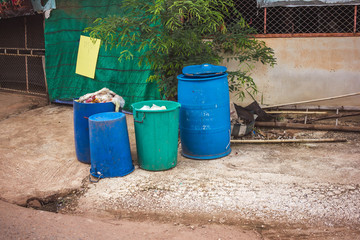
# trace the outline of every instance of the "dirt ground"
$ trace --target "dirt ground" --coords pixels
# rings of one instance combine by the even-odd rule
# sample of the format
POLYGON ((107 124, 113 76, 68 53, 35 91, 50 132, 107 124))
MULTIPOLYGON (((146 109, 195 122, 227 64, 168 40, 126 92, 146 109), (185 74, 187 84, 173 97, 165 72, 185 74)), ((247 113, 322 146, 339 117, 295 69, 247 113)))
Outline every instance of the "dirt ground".
POLYGON ((53 213, 23 208, 0 201, 0 230, 1 232, 0 239, 98 239, 107 239, 111 240, 122 239, 157 239, 161 240, 172 239, 235 239, 240 240, 257 239, 261 239, 261 235, 255 231, 245 230, 231 226, 215 225, 204 225, 199 227, 187 226, 182 224, 162 223, 151 221, 132 221, 119 219, 115 220, 104 218, 85 218, 85 217, 53 213))
MULTIPOLYGON (((5 239, 33 238, 42 239, 53 234, 53 239, 93 239, 103 228, 105 236, 111 239, 127 238, 132 239, 162 239, 360 239, 360 186, 360 133, 342 132, 286 130, 286 133, 297 138, 347 138, 346 143, 277 144, 252 144, 232 145, 231 155, 220 159, 207 161, 187 160, 179 154, 177 167, 167 171, 152 172, 139 169, 136 160, 136 148, 132 115, 127 115, 127 120, 133 160, 136 168, 134 172, 124 177, 103 179, 96 183, 89 183, 88 178, 90 166, 76 161, 74 144, 72 106, 46 105, 46 100, 23 95, 1 92, 0 125, 0 213, 0 229, 5 239), (11 204, 56 212, 52 213, 23 208, 11 204), (69 228, 73 229, 67 233, 61 230, 69 228)), ((271 130, 281 133, 285 130, 271 130)))

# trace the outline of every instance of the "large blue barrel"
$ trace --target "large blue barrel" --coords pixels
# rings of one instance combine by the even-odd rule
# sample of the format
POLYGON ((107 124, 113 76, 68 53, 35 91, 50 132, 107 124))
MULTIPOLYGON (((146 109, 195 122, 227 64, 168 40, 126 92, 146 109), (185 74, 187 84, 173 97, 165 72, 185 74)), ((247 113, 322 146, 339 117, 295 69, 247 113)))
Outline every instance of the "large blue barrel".
POLYGON ((90 152, 91 154, 91 165, 90 174, 95 177, 99 178, 124 176, 130 173, 134 170, 134 166, 132 162, 129 139, 125 114, 120 112, 104 112, 106 113, 101 113, 90 116, 89 121, 90 152))
POLYGON ((231 132, 230 119, 230 113, 229 92, 226 67, 215 66, 208 64, 186 67, 182 70, 184 74, 178 76, 178 101, 181 105, 180 112, 180 131, 182 150, 182 155, 189 158, 198 159, 210 159, 219 158, 227 155, 231 152, 230 143, 231 132))
POLYGON ((89 134, 89 128, 88 119, 91 115, 103 112, 115 112, 115 106, 112 102, 104 103, 80 103, 76 101, 73 101, 74 128, 75 146, 76 153, 78 161, 89 164, 91 163, 90 155, 89 134))

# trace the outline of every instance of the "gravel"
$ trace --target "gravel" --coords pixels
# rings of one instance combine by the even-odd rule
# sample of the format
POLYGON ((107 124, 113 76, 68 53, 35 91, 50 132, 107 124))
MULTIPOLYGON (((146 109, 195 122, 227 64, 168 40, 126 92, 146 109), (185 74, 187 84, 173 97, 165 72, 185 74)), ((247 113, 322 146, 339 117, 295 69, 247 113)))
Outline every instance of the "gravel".
POLYGON ((109 210, 131 212, 150 212, 168 215, 197 214, 217 217, 219 222, 259 220, 267 224, 279 223, 321 225, 332 226, 352 226, 360 224, 360 192, 358 182, 360 175, 360 159, 357 151, 351 148, 358 143, 353 141, 352 145, 342 145, 343 148, 349 148, 353 150, 337 152, 332 144, 317 144, 310 149, 302 145, 266 145, 258 146, 250 145, 232 146, 233 152, 228 156, 217 160, 205 161, 190 160, 179 156, 179 161, 176 167, 168 171, 156 172, 145 171, 137 167, 135 171, 127 176, 120 178, 111 178, 103 179, 98 183, 89 185, 89 189, 79 201, 78 210, 82 212, 100 212, 109 210))

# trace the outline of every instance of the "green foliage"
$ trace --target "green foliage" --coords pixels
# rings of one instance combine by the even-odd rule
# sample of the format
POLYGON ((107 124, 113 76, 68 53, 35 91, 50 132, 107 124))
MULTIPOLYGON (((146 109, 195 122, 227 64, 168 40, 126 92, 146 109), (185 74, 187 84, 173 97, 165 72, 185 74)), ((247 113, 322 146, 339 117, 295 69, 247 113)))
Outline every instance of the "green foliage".
POLYGON ((100 18, 95 21, 94 26, 84 29, 94 38, 100 38, 105 46, 112 48, 121 46, 125 50, 120 53, 119 61, 134 59, 136 55, 139 64, 148 64, 154 73, 146 80, 158 83, 160 92, 170 99, 174 99, 177 95, 177 75, 181 74, 183 66, 196 65, 205 63, 220 64, 224 59, 224 55, 229 56, 226 61, 235 60, 238 64, 238 71, 229 71, 229 88, 241 98, 245 97, 245 92, 252 94, 257 93, 257 87, 250 74, 255 62, 259 62, 273 66, 276 62, 273 50, 267 47, 264 42, 256 39, 252 36, 255 32, 245 21, 234 7, 232 0, 124 0, 122 8, 123 14, 119 16, 110 16, 106 18, 100 18), (237 23, 227 24, 229 17, 238 19, 237 23), (140 56, 137 52, 141 52, 140 56))

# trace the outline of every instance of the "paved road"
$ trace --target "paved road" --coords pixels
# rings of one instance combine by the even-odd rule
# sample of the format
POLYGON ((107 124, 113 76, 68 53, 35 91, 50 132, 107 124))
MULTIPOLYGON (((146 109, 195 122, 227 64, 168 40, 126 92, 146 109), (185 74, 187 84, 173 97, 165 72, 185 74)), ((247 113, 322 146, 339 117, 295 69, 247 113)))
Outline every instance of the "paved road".
POLYGON ((1 201, 0 202, 0 239, 77 239, 105 239, 109 240, 114 239, 191 239, 237 239, 252 240, 261 239, 261 235, 254 231, 248 230, 244 230, 236 226, 212 225, 193 226, 189 225, 152 222, 133 222, 125 220, 94 219, 77 216, 58 214, 24 208, 1 201))

